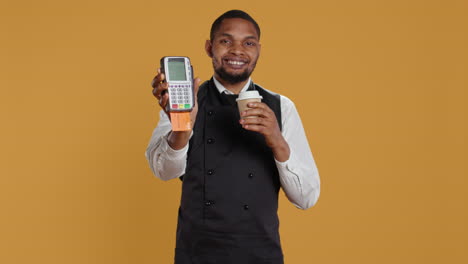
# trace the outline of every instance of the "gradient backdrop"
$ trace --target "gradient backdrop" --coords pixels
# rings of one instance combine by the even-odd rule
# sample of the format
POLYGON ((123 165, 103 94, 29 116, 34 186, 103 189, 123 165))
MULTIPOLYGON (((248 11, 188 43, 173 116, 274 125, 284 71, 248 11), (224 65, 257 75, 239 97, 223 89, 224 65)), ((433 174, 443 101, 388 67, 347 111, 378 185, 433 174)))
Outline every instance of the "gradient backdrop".
POLYGON ((322 179, 322 195, 316 207, 306 211, 297 210, 281 193, 280 210, 282 240, 287 264, 316 263, 468 263, 467 105, 468 69, 468 2, 463 0, 389 0, 269 1, 243 0, 227 3, 221 1, 77 0, 64 1, 52 0, 35 1, 7 0, 0 3, 0 136, 0 263, 94 264, 147 263, 172 263, 177 213, 181 184, 178 180, 163 182, 153 177, 144 158, 144 151, 158 117, 159 108, 151 93, 150 83, 163 55, 185 55, 191 57, 197 76, 207 80, 212 74, 211 63, 203 49, 212 21, 223 12, 235 8, 249 12, 262 26, 262 54, 253 78, 264 87, 291 97, 300 112, 322 179))

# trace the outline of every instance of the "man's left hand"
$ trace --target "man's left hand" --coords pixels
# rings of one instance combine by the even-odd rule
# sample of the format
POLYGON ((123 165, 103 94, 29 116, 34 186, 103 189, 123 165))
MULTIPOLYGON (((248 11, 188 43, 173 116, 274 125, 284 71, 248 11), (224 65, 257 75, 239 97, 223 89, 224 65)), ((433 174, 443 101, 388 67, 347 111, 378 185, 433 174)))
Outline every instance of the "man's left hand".
POLYGON ((289 146, 282 135, 277 122, 276 116, 272 110, 264 103, 258 102, 254 102, 247 105, 249 109, 241 113, 241 118, 240 123, 244 129, 261 133, 265 137, 266 143, 272 150, 276 160, 283 162, 289 160, 290 151, 289 146))

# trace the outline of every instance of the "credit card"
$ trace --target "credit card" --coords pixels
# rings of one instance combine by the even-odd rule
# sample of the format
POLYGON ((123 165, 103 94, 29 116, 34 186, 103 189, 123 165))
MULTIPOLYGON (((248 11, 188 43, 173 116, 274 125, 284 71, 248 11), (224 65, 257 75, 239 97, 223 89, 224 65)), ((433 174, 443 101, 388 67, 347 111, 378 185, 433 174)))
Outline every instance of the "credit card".
POLYGON ((191 130, 192 124, 190 114, 190 112, 170 112, 172 131, 186 131, 191 130))

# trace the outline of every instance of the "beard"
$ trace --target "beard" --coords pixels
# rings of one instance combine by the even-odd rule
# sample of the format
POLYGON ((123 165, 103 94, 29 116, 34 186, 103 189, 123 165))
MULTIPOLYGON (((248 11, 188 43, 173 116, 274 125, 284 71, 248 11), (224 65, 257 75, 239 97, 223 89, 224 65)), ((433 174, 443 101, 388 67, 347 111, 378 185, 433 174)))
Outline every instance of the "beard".
POLYGON ((245 81, 249 78, 253 71, 256 65, 256 62, 250 72, 248 68, 240 74, 232 74, 227 72, 223 67, 215 68, 215 73, 223 80, 230 84, 236 84, 245 81))

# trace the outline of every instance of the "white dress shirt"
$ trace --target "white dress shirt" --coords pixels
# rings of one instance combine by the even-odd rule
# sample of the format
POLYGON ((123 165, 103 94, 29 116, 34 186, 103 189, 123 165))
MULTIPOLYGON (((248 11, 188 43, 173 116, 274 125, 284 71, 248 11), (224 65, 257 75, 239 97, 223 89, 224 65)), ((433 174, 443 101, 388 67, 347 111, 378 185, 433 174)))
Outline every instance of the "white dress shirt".
MULTIPOLYGON (((282 134, 289 146, 290 150, 290 156, 288 160, 284 162, 280 162, 275 160, 279 175, 281 186, 290 202, 302 209, 306 209, 311 207, 317 202, 320 192, 320 178, 298 113, 293 102, 288 98, 281 95, 280 99, 282 123, 282 134)), ((171 129, 171 123, 164 111, 161 110, 159 122, 153 133, 147 149, 145 155, 148 160, 149 165, 155 176, 163 180, 168 180, 179 177, 185 174, 188 144, 179 150, 175 150, 170 147, 167 141, 167 137, 171 129)), ((214 83, 220 93, 233 94, 228 90, 213 77, 214 83)), ((241 91, 247 90, 251 81, 250 79, 241 91)))

